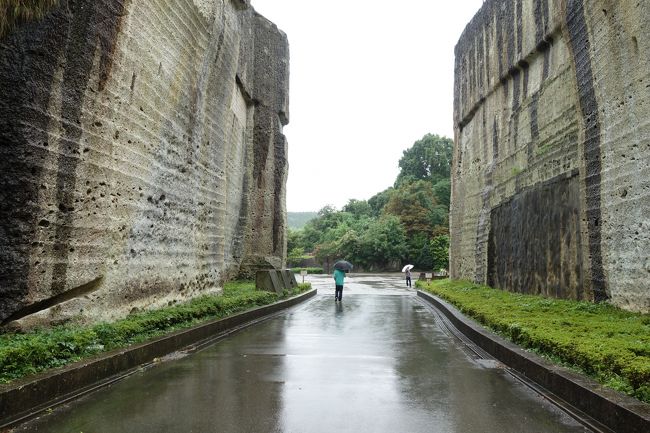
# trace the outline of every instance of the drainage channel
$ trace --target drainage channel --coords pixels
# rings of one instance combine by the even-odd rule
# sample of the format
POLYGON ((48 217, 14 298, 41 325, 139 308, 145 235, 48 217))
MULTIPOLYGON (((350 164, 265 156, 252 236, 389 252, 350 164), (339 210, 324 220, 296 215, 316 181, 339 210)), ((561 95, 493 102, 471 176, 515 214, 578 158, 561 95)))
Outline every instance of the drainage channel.
POLYGON ((449 336, 461 342, 463 350, 473 359, 481 364, 485 361, 498 365, 507 373, 512 377, 536 393, 542 398, 557 407, 578 422, 595 433, 615 433, 615 432, 583 412, 568 403, 551 392, 540 386, 515 370, 502 363, 493 357, 473 342, 457 328, 452 323, 436 306, 424 300, 417 296, 415 296, 418 302, 427 308, 434 316, 442 331, 449 336))

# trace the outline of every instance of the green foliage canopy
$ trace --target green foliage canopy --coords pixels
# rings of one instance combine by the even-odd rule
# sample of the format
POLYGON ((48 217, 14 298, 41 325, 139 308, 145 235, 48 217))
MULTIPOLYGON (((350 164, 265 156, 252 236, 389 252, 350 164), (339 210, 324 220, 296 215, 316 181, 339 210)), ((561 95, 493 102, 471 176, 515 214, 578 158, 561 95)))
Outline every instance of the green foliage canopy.
POLYGON ((441 180, 450 178, 450 170, 453 152, 453 140, 433 134, 426 134, 423 138, 415 142, 413 146, 403 152, 403 155, 399 162, 399 166, 401 170, 395 182, 396 187, 405 182, 411 182, 419 180, 428 180, 431 184, 435 184, 441 180))
POLYGON ((289 232, 288 250, 292 259, 301 251, 312 252, 318 261, 324 264, 343 258, 366 270, 393 270, 406 262, 413 263, 418 269, 430 270, 448 267, 448 218, 451 185, 449 180, 453 143, 451 139, 431 134, 427 134, 404 152, 399 162, 400 172, 393 186, 376 194, 368 200, 352 199, 339 211, 329 204, 320 210, 317 217, 306 223, 303 229, 289 232))

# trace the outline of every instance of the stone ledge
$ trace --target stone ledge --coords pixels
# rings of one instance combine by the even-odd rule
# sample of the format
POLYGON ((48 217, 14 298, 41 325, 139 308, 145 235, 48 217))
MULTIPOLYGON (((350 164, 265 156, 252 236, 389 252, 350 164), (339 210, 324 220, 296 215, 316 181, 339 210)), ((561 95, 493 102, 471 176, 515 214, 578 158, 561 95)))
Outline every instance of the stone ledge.
POLYGON ((247 326, 258 320, 311 298, 316 295, 317 289, 312 290, 292 298, 250 310, 173 333, 147 342, 101 354, 95 358, 85 360, 51 371, 45 372, 29 379, 20 380, 8 385, 0 386, 0 429, 17 423, 46 408, 73 398, 119 379, 128 371, 151 362, 155 359, 184 348, 200 346, 238 327, 247 326))
POLYGON ((650 405, 644 403, 626 395, 604 387, 593 380, 546 361, 542 358, 494 334, 462 315, 457 309, 436 296, 418 290, 418 296, 432 304, 444 314, 452 323, 459 330, 472 341, 492 356, 530 380, 556 395, 570 405, 616 432, 643 433, 650 431, 650 405))

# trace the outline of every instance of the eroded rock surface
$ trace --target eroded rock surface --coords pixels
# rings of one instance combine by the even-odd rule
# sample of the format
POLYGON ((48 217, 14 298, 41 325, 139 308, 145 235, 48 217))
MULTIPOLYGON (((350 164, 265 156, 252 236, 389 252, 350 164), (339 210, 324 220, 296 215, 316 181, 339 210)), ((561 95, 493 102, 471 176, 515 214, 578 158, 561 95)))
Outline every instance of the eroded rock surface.
POLYGON ((650 3, 627 0, 487 0, 464 32, 456 47, 455 116, 455 153, 452 173, 451 240, 451 275, 511 290, 578 299, 609 300, 627 309, 649 311, 650 241, 650 80, 650 3))
POLYGON ((224 278, 246 270, 242 263, 282 266, 285 252, 287 144, 281 128, 288 122, 288 43, 285 35, 243 0, 146 0, 63 0, 41 21, 24 24, 0 40, 0 251, 0 322, 25 316, 23 321, 58 321, 77 316, 90 320, 121 316, 133 309, 157 306, 218 290, 224 278))

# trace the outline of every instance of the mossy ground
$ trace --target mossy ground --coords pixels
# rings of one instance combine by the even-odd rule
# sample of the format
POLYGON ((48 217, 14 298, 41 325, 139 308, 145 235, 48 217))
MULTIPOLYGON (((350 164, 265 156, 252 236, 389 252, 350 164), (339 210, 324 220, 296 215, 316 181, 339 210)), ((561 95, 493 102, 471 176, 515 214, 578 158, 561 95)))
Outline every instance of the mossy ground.
POLYGON ((0 335, 0 383, 4 383, 52 368, 62 366, 104 352, 142 342, 210 320, 226 317, 255 307, 270 304, 281 299, 295 295, 310 289, 310 284, 301 284, 292 291, 287 291, 281 296, 265 291, 256 291, 253 282, 232 282, 226 284, 221 295, 199 297, 186 303, 157 310, 142 312, 130 315, 124 319, 110 323, 102 323, 92 326, 61 326, 24 333, 9 333, 0 335))
POLYGON ((554 361, 578 370, 605 385, 635 397, 650 404, 650 315, 627 312, 605 303, 597 304, 586 302, 552 299, 539 296, 518 294, 478 285, 465 281, 441 280, 428 283, 417 282, 418 287, 441 297, 457 307, 460 311, 515 343, 550 358, 554 361))

